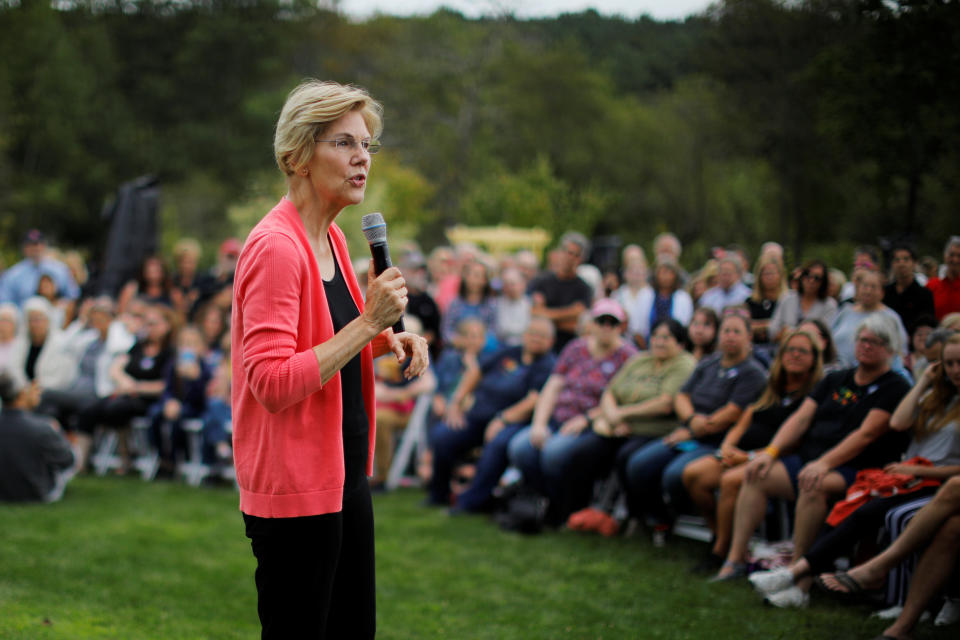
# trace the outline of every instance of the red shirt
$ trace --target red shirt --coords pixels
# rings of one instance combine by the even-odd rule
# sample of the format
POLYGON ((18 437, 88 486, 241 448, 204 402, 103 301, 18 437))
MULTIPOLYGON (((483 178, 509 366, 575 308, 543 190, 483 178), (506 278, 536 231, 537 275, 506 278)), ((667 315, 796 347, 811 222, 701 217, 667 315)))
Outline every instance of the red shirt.
MULTIPOLYGON (((344 476, 340 373, 323 385, 313 347, 333 337, 334 331, 318 265, 295 205, 284 198, 250 233, 239 258, 235 277, 232 322, 232 376, 233 443, 241 512, 258 517, 296 517, 341 511, 344 476)), ((373 356, 385 351, 386 341, 382 334, 361 350, 361 369, 364 403, 369 422, 368 475, 372 472, 375 432, 373 356)), ((354 301, 362 314, 364 304, 342 232, 334 223, 328 232, 334 252, 354 301)))
POLYGON ((927 288, 930 289, 933 295, 936 319, 940 322, 948 313, 960 312, 960 277, 953 278, 933 278, 928 281, 927 288))

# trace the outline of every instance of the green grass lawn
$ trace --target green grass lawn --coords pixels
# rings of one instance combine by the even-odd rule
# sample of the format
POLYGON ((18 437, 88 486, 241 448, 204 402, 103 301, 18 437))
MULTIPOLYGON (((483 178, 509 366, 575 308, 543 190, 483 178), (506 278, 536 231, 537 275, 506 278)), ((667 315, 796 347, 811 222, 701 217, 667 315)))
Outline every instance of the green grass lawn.
MULTIPOLYGON (((679 539, 658 550, 644 537, 611 540, 568 532, 553 532, 534 537, 505 533, 481 517, 450 518, 442 511, 420 508, 421 492, 404 491, 376 497, 378 573, 378 639, 430 638, 573 638, 596 639, 645 638, 691 639, 764 638, 869 638, 883 630, 884 623, 867 618, 868 608, 837 605, 817 598, 807 611, 781 611, 764 607, 747 584, 709 584, 687 571, 704 546, 679 539)), ((259 633, 253 577, 254 564, 232 489, 193 489, 177 483, 143 483, 136 479, 82 477, 72 482, 63 501, 54 505, 0 506, 0 639, 85 638, 136 639, 257 638, 259 633)), ((935 628, 923 626, 917 638, 956 638, 959 628, 935 628)))

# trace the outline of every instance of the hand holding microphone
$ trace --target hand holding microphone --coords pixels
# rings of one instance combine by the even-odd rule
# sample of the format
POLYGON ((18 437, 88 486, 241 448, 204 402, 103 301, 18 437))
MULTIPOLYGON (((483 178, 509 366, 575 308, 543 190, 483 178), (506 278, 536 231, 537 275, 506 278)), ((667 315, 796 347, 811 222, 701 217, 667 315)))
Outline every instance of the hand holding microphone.
POLYGON ((409 379, 419 376, 426 370, 429 364, 427 341, 422 337, 405 331, 402 314, 407 302, 407 290, 402 275, 398 269, 393 269, 386 238, 386 225, 380 212, 363 216, 361 223, 363 232, 370 245, 373 262, 373 273, 369 275, 366 313, 370 311, 375 318, 384 313, 388 318, 399 317, 393 326, 393 336, 388 338, 391 348, 399 360, 404 361, 408 356, 411 360, 404 370, 404 376, 409 379), (381 287, 394 289, 398 295, 381 295, 381 287), (392 304, 399 303, 399 309, 392 304), (399 311, 398 316, 392 315, 399 311), (381 277, 385 272, 387 277, 381 277))
MULTIPOLYGON (((373 274, 378 277, 392 267, 392 263, 387 242, 386 224, 381 213, 372 213, 363 216, 361 222, 362 230, 369 244, 373 260, 373 274)), ((402 317, 402 308, 406 306, 407 297, 406 286, 398 269, 397 275, 382 284, 394 287, 399 290, 402 306, 399 319, 393 324, 393 330, 395 334, 403 333, 405 329, 402 317)), ((375 306, 380 302, 377 298, 375 288, 373 292, 368 289, 368 303, 375 306)))

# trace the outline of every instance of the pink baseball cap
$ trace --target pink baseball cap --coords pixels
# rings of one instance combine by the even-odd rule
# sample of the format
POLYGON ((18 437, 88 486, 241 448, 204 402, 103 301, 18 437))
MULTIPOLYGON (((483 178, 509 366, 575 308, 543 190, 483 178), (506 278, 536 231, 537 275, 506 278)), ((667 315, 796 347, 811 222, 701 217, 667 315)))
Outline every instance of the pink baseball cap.
POLYGON ((242 245, 238 239, 230 237, 224 240, 220 247, 220 255, 231 255, 238 256, 242 248, 242 245))
POLYGON ((620 304, 612 298, 601 298, 594 303, 591 309, 591 316, 596 319, 602 316, 612 316, 622 323, 626 321, 626 315, 620 304))

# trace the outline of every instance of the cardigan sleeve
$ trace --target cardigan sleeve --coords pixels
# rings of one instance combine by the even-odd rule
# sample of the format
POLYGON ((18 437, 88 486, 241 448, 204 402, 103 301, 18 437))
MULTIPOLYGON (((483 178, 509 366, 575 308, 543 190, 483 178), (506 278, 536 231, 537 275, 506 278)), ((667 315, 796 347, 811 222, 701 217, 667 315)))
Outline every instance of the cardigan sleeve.
MULTIPOLYGON (((307 277, 300 259, 298 247, 294 240, 282 234, 274 233, 255 239, 246 254, 242 265, 238 265, 236 291, 242 319, 242 364, 245 380, 254 397, 269 412, 276 413, 296 404, 321 388, 322 384, 319 367, 311 345, 298 353, 298 331, 300 326, 303 279, 307 277)), ((329 331, 332 335, 332 321, 327 317, 313 320, 331 323, 329 331)))

